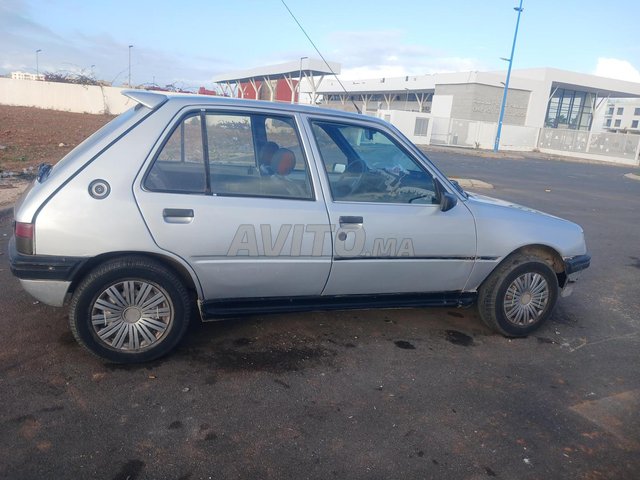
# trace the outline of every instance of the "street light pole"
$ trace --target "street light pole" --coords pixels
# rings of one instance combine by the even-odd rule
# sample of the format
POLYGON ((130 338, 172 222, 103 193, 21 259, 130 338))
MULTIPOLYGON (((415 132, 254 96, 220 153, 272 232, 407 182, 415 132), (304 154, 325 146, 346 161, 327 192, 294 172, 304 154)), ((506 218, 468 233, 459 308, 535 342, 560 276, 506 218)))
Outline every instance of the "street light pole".
POLYGON ((42 50, 41 49, 37 49, 35 52, 36 58, 36 80, 40 79, 39 78, 39 54, 42 50))
POLYGON ((131 88, 131 50, 133 47, 133 45, 128 45, 128 87, 131 88))
POLYGON ((404 111, 408 111, 407 110, 408 99, 409 89, 405 87, 406 88, 404 88, 406 92, 405 93, 405 98, 404 111))
POLYGON ((511 72, 515 49, 520 19, 521 14, 523 10, 523 0, 520 0, 519 7, 514 7, 514 10, 518 12, 512 47, 511 54, 508 60, 509 62, 502 100, 499 117, 497 130, 494 147, 494 152, 498 152, 499 148, 501 133, 504 117, 509 84, 511 72))
POLYGON ((300 57, 299 72, 299 78, 297 86, 298 96, 298 105, 300 102, 301 85, 302 77, 302 63, 303 59, 308 59, 308 57, 304 56, 305 57, 300 57))

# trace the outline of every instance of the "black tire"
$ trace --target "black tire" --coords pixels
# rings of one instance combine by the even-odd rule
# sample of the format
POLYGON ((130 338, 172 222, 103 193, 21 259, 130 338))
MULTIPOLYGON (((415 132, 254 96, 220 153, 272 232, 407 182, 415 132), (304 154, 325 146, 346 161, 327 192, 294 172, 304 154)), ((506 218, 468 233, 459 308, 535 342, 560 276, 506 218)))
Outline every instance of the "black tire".
POLYGON ((69 321, 71 330, 77 341, 91 353, 112 363, 139 363, 154 360, 170 352, 182 338, 187 328, 191 312, 191 302, 188 292, 180 278, 172 271, 153 259, 137 256, 128 256, 107 261, 93 269, 79 284, 74 293, 70 306, 69 321))
POLYGON ((479 315, 488 327, 508 337, 525 337, 540 327, 550 316, 558 298, 558 279, 551 266, 539 257, 528 254, 515 254, 508 258, 492 272, 479 289, 478 304, 479 315), (526 285, 527 278, 535 282, 535 288, 528 290, 515 283, 516 279, 521 280, 526 285), (523 294, 518 297, 517 292, 521 290, 530 293, 542 288, 542 292, 534 294, 529 302, 525 302, 530 298, 523 294), (526 317, 517 322, 518 312, 524 309, 526 317), (522 303, 517 302, 517 298, 522 298, 522 303), (542 301, 546 293, 546 301, 542 301), (546 290, 542 283, 546 283, 546 290))

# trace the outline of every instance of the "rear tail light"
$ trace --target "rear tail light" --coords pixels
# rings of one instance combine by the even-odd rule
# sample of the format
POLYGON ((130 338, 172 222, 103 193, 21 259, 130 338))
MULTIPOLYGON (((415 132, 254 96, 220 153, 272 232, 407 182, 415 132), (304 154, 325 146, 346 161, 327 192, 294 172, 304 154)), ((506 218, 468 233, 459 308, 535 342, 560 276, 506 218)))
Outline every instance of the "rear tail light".
POLYGON ((34 246, 34 223, 15 222, 15 228, 16 248, 19 253, 25 254, 32 255, 34 251, 33 244, 34 246))

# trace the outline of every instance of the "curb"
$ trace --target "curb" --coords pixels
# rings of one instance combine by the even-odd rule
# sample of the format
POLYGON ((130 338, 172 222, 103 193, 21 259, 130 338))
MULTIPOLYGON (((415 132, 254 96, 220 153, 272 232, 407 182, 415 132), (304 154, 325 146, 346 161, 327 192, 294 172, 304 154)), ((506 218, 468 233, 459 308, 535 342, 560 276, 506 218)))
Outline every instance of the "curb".
POLYGON ((492 189, 495 187, 491 183, 485 182, 480 180, 474 179, 461 178, 451 177, 451 180, 455 180, 459 183, 461 187, 466 188, 472 189, 476 188, 485 189, 492 189))
POLYGON ((625 177, 633 180, 640 181, 640 175, 639 175, 632 173, 628 173, 623 176, 625 177))

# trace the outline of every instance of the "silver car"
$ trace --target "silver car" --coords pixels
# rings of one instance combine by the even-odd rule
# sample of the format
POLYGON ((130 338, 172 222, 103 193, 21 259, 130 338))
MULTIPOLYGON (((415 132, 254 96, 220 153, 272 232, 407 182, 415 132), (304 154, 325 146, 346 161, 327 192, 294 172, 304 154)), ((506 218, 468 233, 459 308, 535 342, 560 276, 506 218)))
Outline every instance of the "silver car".
POLYGON ((424 154, 391 125, 372 117, 303 106, 200 96, 175 96, 130 90, 124 94, 138 103, 75 148, 55 166, 42 165, 37 179, 15 208, 15 233, 10 245, 11 268, 26 290, 41 302, 58 307, 68 304, 70 327, 77 340, 90 351, 108 361, 123 363, 147 361, 168 353, 181 340, 195 306, 203 320, 267 313, 329 309, 422 306, 467 306, 476 301, 482 320, 505 336, 526 336, 548 319, 559 295, 569 294, 580 271, 590 266, 582 228, 568 221, 495 199, 467 193, 437 170, 424 154))

